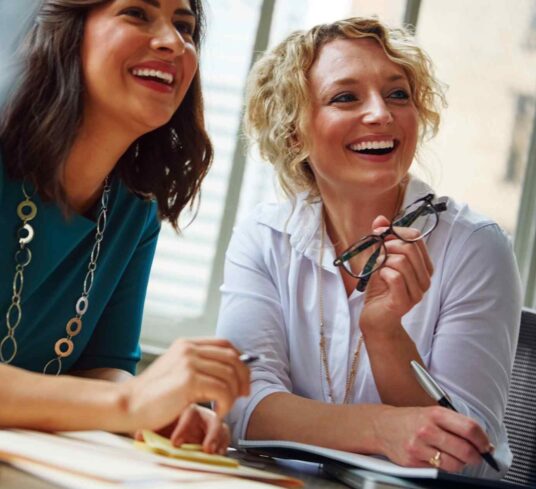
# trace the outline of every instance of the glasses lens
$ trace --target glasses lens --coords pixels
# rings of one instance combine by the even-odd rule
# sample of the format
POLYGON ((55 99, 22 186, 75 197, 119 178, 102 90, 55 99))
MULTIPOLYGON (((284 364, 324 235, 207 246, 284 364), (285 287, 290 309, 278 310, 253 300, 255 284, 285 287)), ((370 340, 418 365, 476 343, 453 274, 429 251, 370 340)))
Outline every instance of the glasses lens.
POLYGON ((353 247, 353 251, 358 253, 342 263, 346 271, 351 275, 357 278, 363 278, 368 276, 382 266, 386 258, 385 248, 381 239, 374 236, 368 236, 363 238, 353 247))
POLYGON ((438 220, 438 215, 431 205, 421 201, 410 205, 401 212, 393 221, 393 233, 402 240, 411 242, 421 239, 431 233, 436 227, 438 220), (400 230, 401 227, 409 227, 419 230, 421 234, 417 237, 412 239, 402 235, 396 230, 400 230))

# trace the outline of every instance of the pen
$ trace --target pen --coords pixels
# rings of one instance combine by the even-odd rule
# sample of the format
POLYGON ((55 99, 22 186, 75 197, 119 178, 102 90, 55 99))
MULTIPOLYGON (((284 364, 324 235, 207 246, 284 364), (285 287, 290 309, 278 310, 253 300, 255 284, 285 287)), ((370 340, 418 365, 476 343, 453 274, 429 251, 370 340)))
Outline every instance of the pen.
POLYGON ((245 353, 239 356, 239 360, 246 364, 249 364, 258 361, 263 361, 265 360, 265 356, 261 354, 262 355, 253 355, 245 353))
MULTIPOLYGON (((429 395, 440 405, 453 411, 458 412, 452 403, 448 395, 437 383, 427 371, 417 361, 411 361, 411 366, 416 377, 419 383, 424 390, 429 395)), ((481 453, 482 458, 496 471, 500 470, 496 461, 490 452, 485 453, 481 453)))

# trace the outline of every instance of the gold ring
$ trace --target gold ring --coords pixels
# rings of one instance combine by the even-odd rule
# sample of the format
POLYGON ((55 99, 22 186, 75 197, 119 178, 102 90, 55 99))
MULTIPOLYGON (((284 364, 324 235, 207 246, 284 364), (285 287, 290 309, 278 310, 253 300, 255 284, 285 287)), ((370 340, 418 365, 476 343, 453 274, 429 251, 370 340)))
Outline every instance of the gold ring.
POLYGON ((429 459, 428 461, 430 465, 436 468, 440 468, 441 463, 441 459, 442 453, 439 451, 437 451, 434 456, 429 459))

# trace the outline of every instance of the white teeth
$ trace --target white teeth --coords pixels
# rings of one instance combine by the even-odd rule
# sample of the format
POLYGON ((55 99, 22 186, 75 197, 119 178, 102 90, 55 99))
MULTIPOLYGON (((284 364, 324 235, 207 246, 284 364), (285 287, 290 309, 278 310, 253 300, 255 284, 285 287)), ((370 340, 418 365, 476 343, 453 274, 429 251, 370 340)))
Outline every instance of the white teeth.
POLYGON ((388 149, 394 147, 394 140, 385 140, 383 141, 367 141, 356 144, 350 145, 350 149, 354 151, 359 151, 375 149, 388 149))
POLYGON ((133 75, 141 77, 149 77, 161 79, 161 80, 170 85, 173 83, 174 79, 173 75, 159 70, 149 69, 133 69, 132 72, 133 75))

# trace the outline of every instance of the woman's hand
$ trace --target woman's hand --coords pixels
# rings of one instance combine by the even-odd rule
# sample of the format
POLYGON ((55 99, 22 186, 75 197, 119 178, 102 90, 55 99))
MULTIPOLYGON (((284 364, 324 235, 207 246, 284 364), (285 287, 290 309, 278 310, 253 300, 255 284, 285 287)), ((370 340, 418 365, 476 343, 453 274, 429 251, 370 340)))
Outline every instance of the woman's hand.
MULTIPOLYGON (((368 325, 376 330, 380 324, 388 327, 393 324, 400 325, 400 319, 420 301, 430 285, 433 271, 433 266, 423 239, 412 243, 405 242, 395 236, 387 236, 385 243, 387 258, 383 267, 372 275, 367 287, 364 306, 360 321, 361 327, 366 329, 368 325)), ((377 234, 387 229, 390 223, 384 216, 378 216, 373 223, 373 231, 377 234)), ((397 228, 397 232, 408 239, 418 237, 419 230, 409 228, 397 228)))
POLYGON ((130 430, 145 429, 159 430, 167 426, 175 420, 193 403, 214 401, 216 414, 220 419, 229 411, 237 397, 249 395, 249 370, 239 359, 239 353, 228 340, 218 339, 176 340, 168 351, 147 368, 142 374, 120 385, 124 390, 125 408, 131 426, 130 430))
MULTIPOLYGON (((226 423, 221 420, 212 410, 194 404, 190 404, 182 413, 179 418, 164 428, 157 431, 159 434, 170 439, 173 445, 178 446, 184 443, 189 443, 202 444, 204 453, 212 453, 225 454, 230 441, 230 431, 226 423)), ((136 434, 136 439, 143 440, 142 434, 139 430, 136 434)))
POLYGON ((478 423, 470 418, 442 407, 435 406, 420 408, 387 408, 384 413, 377 421, 377 433, 382 453, 394 462, 402 466, 421 467, 431 467, 430 460, 439 452, 439 468, 451 472, 459 472, 468 464, 478 464, 482 462, 481 453, 489 452, 492 448, 487 436, 478 423))

